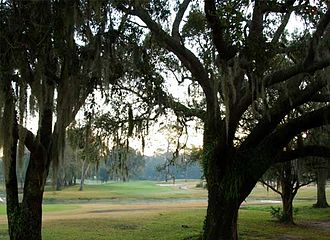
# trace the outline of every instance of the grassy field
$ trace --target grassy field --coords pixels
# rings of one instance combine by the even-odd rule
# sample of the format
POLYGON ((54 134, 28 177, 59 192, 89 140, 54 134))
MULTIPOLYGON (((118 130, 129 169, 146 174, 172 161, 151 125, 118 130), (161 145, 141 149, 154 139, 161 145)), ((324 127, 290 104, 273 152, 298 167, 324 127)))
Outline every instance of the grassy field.
MULTIPOLYGON (((48 240, 129 240, 133 239, 148 240, 158 239, 169 240, 197 239, 201 231, 206 209, 206 191, 194 188, 195 182, 184 183, 180 181, 179 186, 161 186, 154 182, 131 182, 129 183, 111 183, 100 185, 90 185, 86 187, 84 192, 79 192, 77 186, 69 188, 59 192, 53 192, 50 188, 46 191, 45 196, 43 228, 43 239, 48 240), (71 204, 63 204, 67 201, 71 204)), ((323 240, 330 239, 330 209, 315 209, 311 207, 314 201, 316 192, 315 187, 305 187, 299 194, 294 206, 299 209, 296 218, 297 226, 285 226, 278 223, 271 218, 270 211, 271 206, 278 206, 280 205, 260 204, 260 200, 277 200, 278 196, 265 190, 262 186, 257 186, 242 207, 239 214, 239 229, 240 239, 252 240, 257 239, 292 239, 323 240)), ((8 239, 4 205, 0 205, 0 239, 8 239)))
POLYGON ((159 200, 166 199, 189 198, 206 198, 208 193, 203 189, 195 188, 196 182, 180 182, 174 186, 169 185, 161 186, 161 183, 158 184, 151 181, 137 181, 135 182, 129 182, 125 183, 115 182, 96 185, 86 185, 83 191, 78 191, 79 187, 77 186, 68 187, 61 191, 53 191, 51 187, 48 188, 44 195, 44 201, 48 203, 66 201, 64 202, 85 201, 120 201, 118 202, 133 200, 159 200), (186 186, 187 188, 182 188, 182 186, 186 186))

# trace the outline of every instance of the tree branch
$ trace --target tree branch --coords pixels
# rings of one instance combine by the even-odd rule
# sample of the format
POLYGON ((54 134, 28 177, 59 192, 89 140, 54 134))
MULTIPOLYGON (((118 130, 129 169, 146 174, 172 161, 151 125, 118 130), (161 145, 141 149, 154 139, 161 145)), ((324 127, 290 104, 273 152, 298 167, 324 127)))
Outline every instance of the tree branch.
MULTIPOLYGON (((265 112, 262 118, 258 123, 253 129, 248 137, 242 145, 247 146, 252 146, 257 144, 262 141, 264 137, 265 137, 275 129, 281 121, 292 109, 296 108, 310 99, 313 95, 327 84, 327 76, 325 73, 323 77, 322 74, 317 80, 310 83, 305 89, 301 90, 298 88, 289 89, 291 90, 284 96, 280 96, 278 101, 272 107, 269 111, 265 112)), ((296 81, 300 82, 300 77, 296 81)))
POLYGON ((278 42, 286 27, 289 21, 292 11, 291 9, 289 12, 287 12, 283 18, 282 22, 276 31, 272 40, 271 43, 274 44, 278 43, 278 42))
POLYGON ((291 10, 288 8, 291 8, 295 2, 295 0, 289 0, 284 3, 278 3, 271 1, 266 1, 267 3, 265 7, 264 6, 264 11, 267 12, 285 13, 287 13, 291 10))
POLYGON ((284 69, 279 70, 266 76, 262 81, 263 85, 266 87, 268 87, 281 82, 285 81, 294 76, 301 73, 314 74, 316 71, 327 67, 330 66, 330 58, 326 58, 319 61, 316 61, 306 66, 303 63, 295 65, 291 67, 284 69))
MULTIPOLYGON (((206 120, 205 119, 206 112, 203 110, 194 108, 190 108, 181 103, 173 98, 173 96, 169 95, 165 92, 160 89, 157 95, 158 95, 158 99, 159 103, 165 106, 165 108, 169 108, 171 109, 178 115, 186 117, 196 117, 202 120, 206 120)), ((124 87, 120 87, 125 90, 135 94, 139 97, 145 101, 147 101, 149 97, 145 97, 130 88, 124 87)))
MULTIPOLYGON (((260 49, 261 51, 260 46, 264 46, 263 25, 263 18, 265 10, 266 4, 267 6, 267 1, 257 0, 255 2, 252 17, 249 34, 248 37, 249 48, 250 54, 255 52, 257 49, 259 52, 259 54, 261 54, 260 49)), ((266 51, 263 48, 262 52, 266 51)))
POLYGON ((271 189, 273 191, 281 196, 282 196, 282 193, 274 187, 273 186, 269 184, 265 181, 261 179, 258 181, 260 182, 264 185, 271 189))
POLYGON ((213 91, 207 72, 203 65, 195 55, 190 50, 186 48, 178 41, 163 30, 159 24, 152 20, 148 12, 139 6, 135 6, 134 10, 123 10, 128 11, 132 14, 139 17, 148 27, 157 39, 159 43, 163 45, 167 50, 175 54, 179 58, 182 63, 192 74, 194 78, 198 81, 206 95, 212 95, 213 91))
POLYGON ((293 150, 282 151, 276 160, 276 162, 285 162, 300 158, 312 156, 316 157, 320 157, 329 158, 330 160, 330 147, 318 145, 306 145, 297 148, 293 150))
POLYGON ((224 31, 225 27, 221 22, 221 21, 217 15, 217 11, 214 0, 205 0, 204 10, 205 12, 207 21, 212 31, 213 41, 219 54, 220 59, 226 61, 234 57, 237 52, 237 48, 225 42, 224 35, 224 31))
POLYGON ((316 128, 324 125, 329 124, 330 120, 330 105, 329 105, 305 114, 289 121, 287 123, 280 126, 271 134, 264 140, 264 144, 271 146, 274 149, 280 149, 286 146, 291 139, 298 134, 309 129, 316 128))
POLYGON ((308 185, 316 180, 314 177, 313 179, 305 182, 297 185, 295 188, 296 194, 297 192, 300 188, 308 185))
POLYGON ((23 126, 22 125, 18 125, 18 131, 21 131, 23 133, 24 139, 24 143, 27 148, 30 152, 33 152, 37 147, 37 143, 38 145, 36 138, 34 134, 23 126))
POLYGON ((309 47, 308 52, 304 61, 304 66, 308 66, 310 64, 314 61, 317 54, 317 48, 319 45, 320 40, 321 40, 324 33, 326 29, 330 22, 330 11, 329 7, 327 11, 324 15, 319 22, 319 23, 316 29, 310 42, 310 46, 309 47))
POLYGON ((328 103, 330 102, 330 94, 317 94, 315 95, 311 98, 312 103, 313 102, 328 103))
POLYGON ((172 30, 172 37, 174 37, 177 41, 181 41, 181 39, 179 31, 180 24, 184 15, 184 14, 188 7, 191 1, 192 0, 184 0, 183 3, 180 4, 179 9, 175 18, 175 19, 173 23, 172 30))
POLYGON ((190 108, 186 106, 178 101, 174 100, 172 96, 164 95, 162 101, 165 107, 171 108, 177 115, 179 115, 187 117, 196 117, 202 120, 205 120, 206 112, 200 109, 196 109, 190 108))

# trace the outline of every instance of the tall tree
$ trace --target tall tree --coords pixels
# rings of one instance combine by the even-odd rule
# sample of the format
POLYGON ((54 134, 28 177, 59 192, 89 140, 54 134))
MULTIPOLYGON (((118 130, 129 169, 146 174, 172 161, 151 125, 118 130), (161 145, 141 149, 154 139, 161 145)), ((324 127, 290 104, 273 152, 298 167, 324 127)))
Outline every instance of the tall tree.
MULTIPOLYGON (((317 195, 317 201, 313 206, 317 208, 325 208, 329 207, 326 196, 326 191, 327 179, 329 179, 330 175, 330 166, 329 157, 328 159, 320 158, 312 158, 311 161, 311 165, 313 166, 315 173, 316 171, 317 195)), ((318 129, 314 129, 309 133, 308 138, 309 141, 315 144, 319 144, 328 145, 330 144, 330 129, 329 125, 318 129)))
POLYGON ((327 180, 329 177, 329 162, 322 159, 320 159, 317 165, 316 170, 317 195, 317 201, 313 206, 316 208, 328 208, 329 206, 326 196, 326 190, 327 180))
POLYGON ((65 132, 66 127, 74 120, 76 114, 85 102, 88 95, 103 81, 105 86, 115 82, 122 73, 117 63, 117 57, 113 52, 116 48, 122 25, 126 18, 116 12, 116 17, 108 18, 112 14, 109 3, 102 1, 25 1, 9 0, 1 1, 0 8, 1 12, 0 29, 0 116, 1 122, 0 143, 4 151, 8 225, 10 239, 41 239, 42 209, 42 199, 47 176, 52 162, 56 170, 64 146, 65 132), (30 158, 26 173, 22 201, 19 200, 17 183, 16 166, 19 159, 19 145, 25 145, 30 152, 30 158), (32 112, 36 112, 38 120, 37 133, 35 134, 25 128, 26 116, 32 112))
POLYGON ((101 160, 105 160, 108 154, 108 146, 106 146, 105 142, 94 130, 92 124, 92 120, 90 117, 83 126, 78 126, 72 125, 68 128, 67 132, 69 141, 69 143, 72 147, 75 153, 76 160, 80 162, 79 166, 81 166, 80 182, 80 186, 79 190, 83 191, 84 184, 85 178, 91 166, 94 165, 98 166, 101 160))
POLYGON ((282 211, 278 213, 279 221, 285 224, 294 224, 293 214, 294 212, 293 201, 300 188, 309 184, 315 181, 315 177, 313 173, 311 173, 309 169, 304 166, 304 162, 300 160, 295 160, 277 164, 271 167, 264 175, 261 181, 264 185, 280 195, 282 200, 282 211))
POLYGON ((175 73, 179 72, 183 76, 179 81, 192 80, 192 84, 203 91, 198 92, 205 97, 188 105, 175 99, 168 94, 162 93, 162 99, 160 103, 187 117, 196 116, 204 121, 204 171, 208 187, 208 206, 204 229, 203 240, 237 239, 237 220, 239 206, 249 194, 264 172, 274 163, 293 159, 303 155, 329 155, 329 149, 321 146, 304 146, 291 151, 285 148, 294 137, 302 132, 328 123, 330 118, 329 104, 319 106, 287 121, 287 115, 307 103, 315 101, 329 103, 329 74, 330 69, 329 34, 330 11, 327 1, 316 1, 313 6, 309 1, 288 0, 284 1, 243 1, 231 0, 225 1, 205 0, 203 7, 200 2, 188 0, 177 1, 176 16, 171 18, 173 2, 156 0, 152 1, 117 1, 117 8, 124 12, 139 17, 150 30, 149 47, 159 54, 159 61, 175 73), (290 39, 285 34, 290 17, 294 14, 301 16, 302 22, 306 22, 306 29, 290 39), (248 123, 251 130, 247 132, 240 132, 248 123), (187 14, 186 24, 181 27, 183 20, 187 14), (190 13, 185 14, 188 8, 190 13), (168 26, 173 26, 169 31, 168 26), (281 59, 286 59, 284 64, 281 59))

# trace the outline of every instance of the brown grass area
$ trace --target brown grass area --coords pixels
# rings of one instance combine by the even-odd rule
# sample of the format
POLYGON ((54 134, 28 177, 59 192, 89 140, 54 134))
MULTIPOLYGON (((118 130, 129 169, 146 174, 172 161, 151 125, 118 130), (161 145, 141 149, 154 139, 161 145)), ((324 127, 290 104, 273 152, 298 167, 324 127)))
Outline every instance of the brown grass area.
MULTIPOLYGON (((43 214, 43 222, 49 222, 47 221, 66 219, 66 220, 75 219, 103 218, 108 217, 111 213, 111 216, 115 216, 122 217, 125 215, 136 215, 140 214, 145 211, 159 213, 170 211, 183 209, 187 209, 206 208, 207 203, 203 201, 199 202, 167 203, 155 204, 157 203, 145 204, 85 204, 81 204, 79 209, 63 211, 51 212, 43 214)), ((7 218, 4 214, 4 216, 0 216, 0 224, 7 224, 7 218)))

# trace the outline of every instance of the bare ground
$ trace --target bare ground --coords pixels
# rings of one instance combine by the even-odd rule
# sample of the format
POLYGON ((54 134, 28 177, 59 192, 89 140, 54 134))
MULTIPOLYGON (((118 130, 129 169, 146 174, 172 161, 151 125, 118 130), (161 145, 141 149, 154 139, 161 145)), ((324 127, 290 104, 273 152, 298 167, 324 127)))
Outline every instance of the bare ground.
MULTIPOLYGON (((46 222, 54 220, 69 219, 77 219, 100 218, 106 218, 109 214, 114 215, 114 214, 119 215, 148 211, 161 212, 172 210, 187 209, 205 208, 207 206, 206 202, 202 201, 200 202, 171 203, 153 204, 122 204, 124 205, 118 204, 114 205, 110 204, 82 204, 79 209, 60 211, 44 213, 43 216, 43 222, 46 222)), ((0 216, 0 224, 7 224, 7 216, 0 216)))

